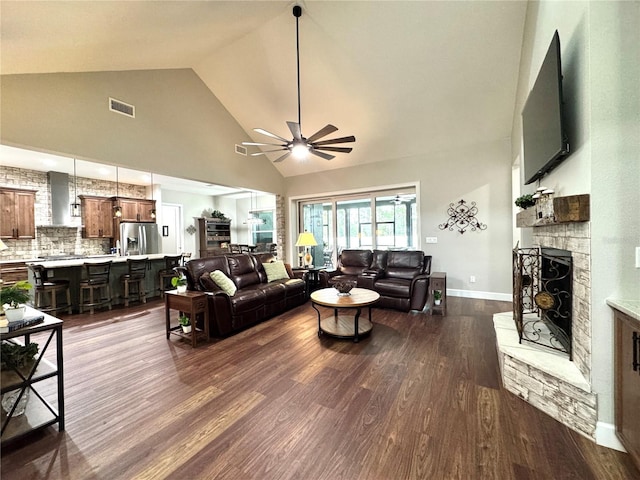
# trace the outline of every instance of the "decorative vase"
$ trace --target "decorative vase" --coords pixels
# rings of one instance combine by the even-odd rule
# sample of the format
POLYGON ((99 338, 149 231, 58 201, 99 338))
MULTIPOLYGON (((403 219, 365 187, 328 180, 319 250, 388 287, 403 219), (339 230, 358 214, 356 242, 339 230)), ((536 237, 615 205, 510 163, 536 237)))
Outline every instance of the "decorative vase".
POLYGON ((18 403, 12 416, 15 417, 23 415, 26 409, 27 404, 29 396, 29 389, 27 388, 22 395, 23 396, 18 400, 21 390, 14 390, 4 394, 1 402, 2 408, 8 416, 17 400, 18 403))
POLYGON ((185 293, 187 289, 187 285, 178 285, 177 288, 177 292, 180 293, 185 293))
POLYGON ((191 330, 192 326, 190 325, 182 325, 183 334, 184 333, 191 333, 191 330))
POLYGON ((13 308, 5 308, 5 313, 7 320, 12 321, 16 321, 21 320, 23 319, 25 314, 26 308, 25 306, 19 306, 21 307, 13 308))

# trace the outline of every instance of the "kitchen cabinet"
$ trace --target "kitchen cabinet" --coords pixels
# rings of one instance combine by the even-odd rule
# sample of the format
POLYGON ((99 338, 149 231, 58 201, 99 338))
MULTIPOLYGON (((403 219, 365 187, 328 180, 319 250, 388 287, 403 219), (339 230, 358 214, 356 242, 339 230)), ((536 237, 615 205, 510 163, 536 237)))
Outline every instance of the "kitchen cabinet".
POLYGON ((153 218, 151 214, 152 210, 155 210, 155 200, 116 197, 114 200, 121 208, 122 216, 118 219, 122 222, 155 222, 155 218, 153 218))
POLYGON ((0 188, 0 210, 2 218, 2 222, 0 222, 0 238, 7 239, 31 239, 35 238, 35 190, 27 190, 7 188, 0 188))
POLYGON ((616 433, 638 468, 640 468, 640 338, 640 321, 618 310, 614 310, 615 315, 615 413, 616 433))
POLYGON ((114 234, 113 205, 112 199, 107 197, 103 197, 80 195, 83 225, 82 233, 84 238, 112 238, 114 234))

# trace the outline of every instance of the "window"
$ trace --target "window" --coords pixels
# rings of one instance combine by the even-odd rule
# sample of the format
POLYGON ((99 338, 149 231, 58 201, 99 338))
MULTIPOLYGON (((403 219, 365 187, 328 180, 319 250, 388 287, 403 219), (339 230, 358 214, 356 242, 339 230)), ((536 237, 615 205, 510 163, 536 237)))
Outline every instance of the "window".
POLYGON ((330 266, 335 260, 336 255, 344 248, 363 249, 418 249, 418 217, 415 187, 402 188, 401 193, 397 190, 362 194, 337 196, 330 199, 313 200, 302 202, 299 207, 300 223, 302 229, 313 233, 318 243, 322 248, 316 247, 312 253, 315 265, 330 266))
POLYGON ((262 224, 252 225, 251 230, 252 244, 257 245, 263 243, 274 243, 275 232, 274 229, 274 210, 266 210, 264 211, 254 211, 253 214, 264 221, 262 224))

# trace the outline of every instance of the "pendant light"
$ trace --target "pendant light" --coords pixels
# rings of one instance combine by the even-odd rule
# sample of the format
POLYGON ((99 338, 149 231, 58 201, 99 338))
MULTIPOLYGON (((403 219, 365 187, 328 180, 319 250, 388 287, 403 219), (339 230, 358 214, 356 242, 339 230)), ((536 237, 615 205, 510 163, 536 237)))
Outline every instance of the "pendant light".
MULTIPOLYGON (((247 219, 246 224, 251 225, 260 225, 264 223, 264 220, 255 214, 255 210, 253 206, 253 200, 254 194, 252 191, 251 193, 250 208, 249 212, 249 216, 247 219)), ((257 206, 257 197, 256 199, 256 208, 257 206)))
POLYGON ((114 212, 113 214, 114 218, 118 218, 122 217, 122 210, 120 205, 119 204, 119 177, 118 168, 116 165, 116 205, 114 205, 113 210, 114 208, 114 212))
POLYGON ((74 200, 70 205, 70 209, 71 217, 81 217, 81 207, 77 200, 78 200, 77 193, 77 177, 76 164, 76 160, 74 157, 74 200))
MULTIPOLYGON (((151 199, 153 202, 154 198, 154 189, 153 174, 152 172, 150 173, 151 177, 151 199)), ((152 219, 156 219, 156 214, 155 203, 154 206, 150 211, 150 216, 152 219)))

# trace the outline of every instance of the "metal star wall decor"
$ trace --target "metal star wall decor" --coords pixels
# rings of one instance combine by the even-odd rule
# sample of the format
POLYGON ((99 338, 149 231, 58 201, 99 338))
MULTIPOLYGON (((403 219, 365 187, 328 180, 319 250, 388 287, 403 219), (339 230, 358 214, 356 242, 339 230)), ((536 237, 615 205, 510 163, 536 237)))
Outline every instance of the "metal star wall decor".
POLYGON ((453 232, 454 228, 458 229, 459 233, 464 234, 467 228, 469 228, 473 231, 486 229, 487 225, 480 222, 476 217, 478 210, 476 206, 476 202, 471 202, 470 206, 462 199, 456 203, 458 204, 450 203, 447 212, 449 219, 444 223, 439 225, 439 229, 443 230, 447 229, 453 232))

